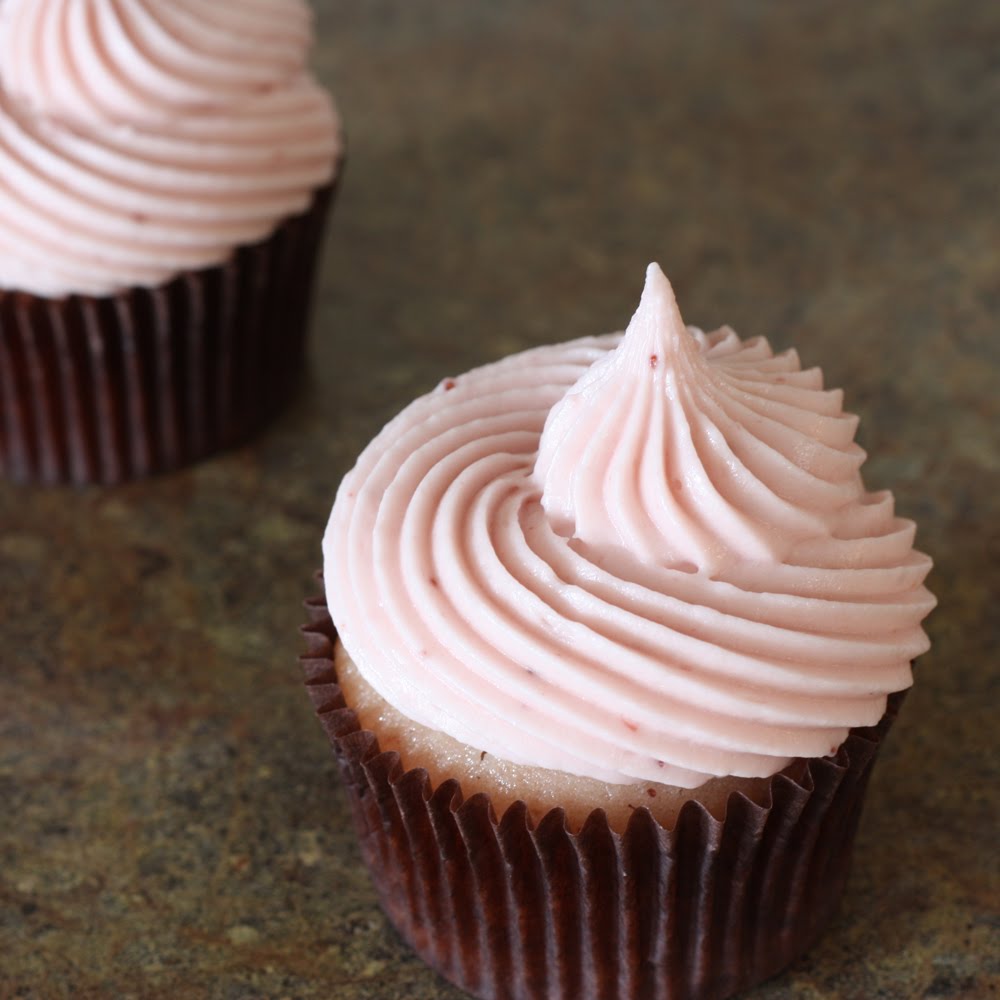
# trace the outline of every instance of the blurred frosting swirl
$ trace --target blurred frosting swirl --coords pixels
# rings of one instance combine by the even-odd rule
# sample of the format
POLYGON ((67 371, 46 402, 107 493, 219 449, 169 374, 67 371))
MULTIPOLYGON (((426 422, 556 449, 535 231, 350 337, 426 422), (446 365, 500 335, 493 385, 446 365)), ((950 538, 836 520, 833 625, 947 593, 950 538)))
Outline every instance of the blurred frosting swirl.
POLYGON ((762 337, 744 341, 726 327, 708 335, 683 325, 669 282, 654 264, 628 332, 530 350, 448 381, 408 407, 370 444, 341 484, 324 540, 325 576, 330 610, 344 645, 369 683, 405 716, 501 758, 619 783, 653 780, 693 788, 714 775, 768 776, 793 759, 834 753, 851 727, 877 723, 889 694, 911 685, 911 660, 929 645, 920 623, 935 601, 922 585, 931 561, 913 550, 914 524, 895 516, 890 493, 867 493, 858 470, 866 455, 853 441, 858 420, 842 410, 842 392, 824 389, 819 369, 802 370, 794 350, 775 355, 762 337))
POLYGON ((339 121, 331 99, 308 72, 307 60, 312 41, 312 14, 304 0, 4 0, 0 7, 0 286, 55 297, 71 293, 108 294, 126 286, 157 286, 179 273, 220 263, 237 247, 266 238, 282 220, 306 210, 314 192, 332 178, 341 146, 339 121))

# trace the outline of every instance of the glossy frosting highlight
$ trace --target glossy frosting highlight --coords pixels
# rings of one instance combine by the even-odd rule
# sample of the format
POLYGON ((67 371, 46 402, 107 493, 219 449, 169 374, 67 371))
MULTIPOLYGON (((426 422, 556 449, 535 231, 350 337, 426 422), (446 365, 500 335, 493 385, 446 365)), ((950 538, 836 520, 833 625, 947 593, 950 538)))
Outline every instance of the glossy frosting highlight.
POLYGON ((180 272, 221 263, 235 247, 265 239, 283 219, 306 210, 315 191, 331 179, 341 147, 339 122, 331 100, 306 70, 313 29, 308 4, 295 0, 3 0, 0 17, 0 286, 56 297, 74 292, 101 295, 129 286, 157 286, 180 272))
POLYGON ((857 419, 843 412, 841 392, 825 390, 818 369, 802 370, 794 351, 775 355, 761 337, 743 342, 727 327, 708 335, 684 326, 666 277, 652 264, 639 308, 627 332, 531 350, 448 381, 404 410, 368 447, 340 487, 324 542, 328 603, 343 644, 372 688, 409 718, 501 758, 616 783, 651 781, 694 787, 715 775, 768 776, 795 758, 833 753, 852 727, 877 723, 889 694, 911 684, 910 661, 928 647, 920 623, 935 601, 922 585, 931 561, 913 550, 914 524, 895 517, 889 493, 867 493, 858 470, 865 456, 853 441, 857 419))

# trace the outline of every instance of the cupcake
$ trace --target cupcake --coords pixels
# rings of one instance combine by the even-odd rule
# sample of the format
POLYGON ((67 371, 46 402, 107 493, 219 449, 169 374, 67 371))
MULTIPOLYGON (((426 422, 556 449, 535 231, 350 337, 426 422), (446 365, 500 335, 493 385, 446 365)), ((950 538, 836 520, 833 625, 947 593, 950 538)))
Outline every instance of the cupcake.
POLYGON ((117 482, 173 469, 248 439, 288 398, 302 357, 313 275, 326 213, 339 172, 343 147, 337 110, 305 65, 312 40, 312 14, 304 0, 125 0, 112 4, 80 0, 4 0, 0 8, 0 473, 17 481, 117 482))
POLYGON ((708 334, 684 325, 667 278, 651 264, 640 304, 626 332, 533 349, 449 380, 405 409, 370 444, 340 486, 324 540, 325 600, 312 603, 305 666, 309 691, 341 766, 366 861, 387 914, 417 951, 453 983, 482 998, 723 998, 777 973, 815 941, 840 899, 869 772, 927 640, 920 624, 935 602, 923 585, 931 560, 913 550, 914 524, 895 516, 889 492, 867 492, 859 471, 865 457, 839 390, 825 390, 819 369, 802 370, 796 352, 774 353, 762 337, 743 341, 728 327, 708 334))

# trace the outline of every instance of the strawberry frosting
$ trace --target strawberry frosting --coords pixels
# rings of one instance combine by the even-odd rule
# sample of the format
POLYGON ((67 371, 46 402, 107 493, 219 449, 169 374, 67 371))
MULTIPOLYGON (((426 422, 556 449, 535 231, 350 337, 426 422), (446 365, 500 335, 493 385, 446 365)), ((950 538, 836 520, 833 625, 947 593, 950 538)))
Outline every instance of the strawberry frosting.
POLYGON ((449 380, 408 407, 369 445, 340 486, 324 540, 325 580, 331 614, 346 650, 378 693, 409 718, 504 759, 619 783, 651 780, 693 788, 714 776, 768 777, 796 758, 834 753, 851 727, 875 724, 884 713, 887 695, 911 685, 911 661, 929 645, 920 623, 936 602, 923 585, 931 560, 913 549, 914 524, 895 516, 890 493, 866 491, 859 470, 866 455, 853 441, 858 419, 843 412, 841 391, 824 389, 819 369, 802 370, 795 351, 775 354, 762 337, 743 341, 727 327, 709 334, 684 326, 668 281, 652 264, 640 305, 626 332, 530 350, 449 380))
POLYGON ((304 0, 4 0, 0 6, 0 287, 54 297, 75 293, 103 295, 131 286, 158 286, 183 271, 220 264, 236 247, 266 238, 282 220, 306 210, 314 192, 332 179, 341 150, 339 118, 329 96, 308 72, 307 59, 312 42, 312 16, 304 0))

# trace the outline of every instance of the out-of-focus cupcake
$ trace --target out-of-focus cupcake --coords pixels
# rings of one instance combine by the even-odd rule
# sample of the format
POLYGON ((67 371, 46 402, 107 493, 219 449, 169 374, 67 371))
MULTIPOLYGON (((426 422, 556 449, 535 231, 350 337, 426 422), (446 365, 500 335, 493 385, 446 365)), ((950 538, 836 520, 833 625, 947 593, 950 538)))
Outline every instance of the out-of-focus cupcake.
POLYGON ((853 441, 857 423, 816 369, 802 370, 794 350, 775 355, 762 337, 743 341, 727 327, 707 335, 682 323, 669 283, 654 264, 628 332, 531 350, 444 382, 389 423, 341 483, 324 542, 326 600, 312 603, 305 666, 309 691, 341 765, 366 860, 387 913, 418 952, 452 981, 479 997, 560 1000, 726 997, 779 971, 814 941, 839 901, 872 761, 911 679, 911 660, 928 647, 920 623, 935 601, 922 585, 931 560, 913 550, 914 524, 895 516, 890 493, 868 493, 859 473, 865 454, 853 441))
POLYGON ((22 481, 115 482, 169 470, 244 441, 265 423, 288 397, 302 358, 314 271, 326 214, 342 163, 341 125, 332 101, 308 71, 313 15, 304 0, 5 0, 0 7, 0 474, 22 481))

